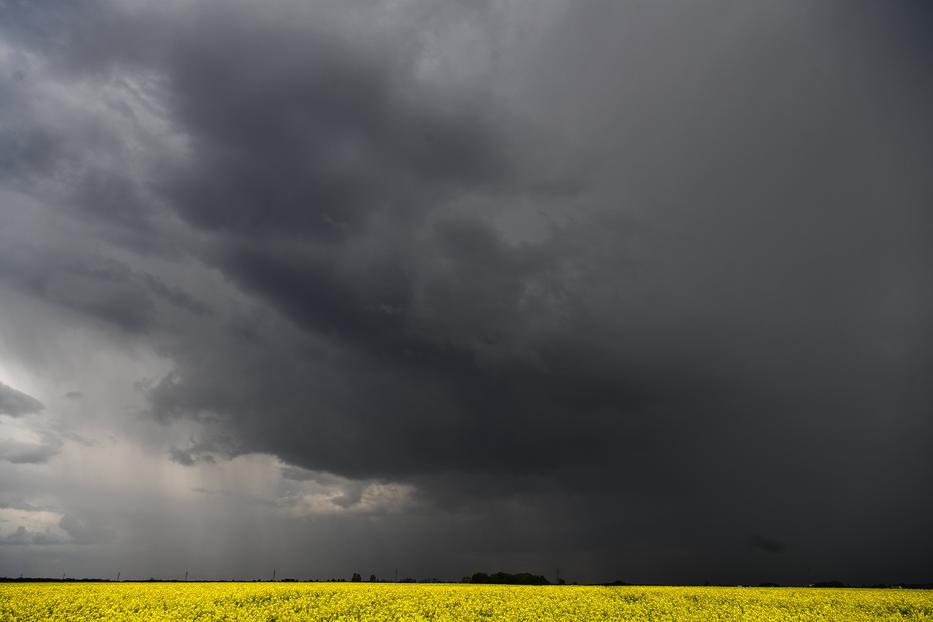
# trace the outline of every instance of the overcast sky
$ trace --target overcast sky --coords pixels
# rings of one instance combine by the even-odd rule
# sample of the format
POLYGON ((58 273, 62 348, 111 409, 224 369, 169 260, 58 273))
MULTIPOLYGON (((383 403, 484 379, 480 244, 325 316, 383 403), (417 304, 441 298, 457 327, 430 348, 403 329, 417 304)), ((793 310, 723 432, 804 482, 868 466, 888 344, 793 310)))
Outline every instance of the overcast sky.
POLYGON ((31 2, 0 1, 0 576, 176 577, 215 578, 379 576, 459 578, 479 570, 527 571, 576 581, 697 582, 930 581, 933 547, 933 59, 929 3, 903 1, 331 0, 316 2, 31 2))

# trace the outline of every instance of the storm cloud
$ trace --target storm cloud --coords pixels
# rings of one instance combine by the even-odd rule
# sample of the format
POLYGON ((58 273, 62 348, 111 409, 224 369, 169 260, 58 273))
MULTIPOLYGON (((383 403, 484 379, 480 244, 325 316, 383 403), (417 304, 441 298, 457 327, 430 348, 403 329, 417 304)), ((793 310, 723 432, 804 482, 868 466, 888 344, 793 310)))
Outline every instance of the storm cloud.
POLYGON ((14 417, 26 414, 40 413, 45 407, 41 402, 33 397, 15 389, 5 384, 0 383, 0 414, 7 415, 14 417))
POLYGON ((46 433, 48 451, 0 465, 0 503, 18 512, 0 537, 19 556, 0 559, 0 574, 30 567, 57 576, 50 547, 88 575, 120 566, 141 576, 170 573, 178 556, 201 554, 201 576, 245 577, 265 563, 304 577, 376 572, 457 579, 478 570, 528 571, 586 581, 924 581, 933 542, 924 524, 933 504, 922 492, 933 480, 931 217, 933 144, 930 14, 917 3, 701 2, 683 6, 636 2, 360 2, 172 3, 147 7, 118 2, 6 4, 0 13, 0 381, 42 389, 50 404, 41 422, 21 418, 45 411, 36 398, 0 383, 0 413, 22 426, 0 437, 0 449, 46 433), (72 480, 74 463, 101 471, 98 481, 72 480))

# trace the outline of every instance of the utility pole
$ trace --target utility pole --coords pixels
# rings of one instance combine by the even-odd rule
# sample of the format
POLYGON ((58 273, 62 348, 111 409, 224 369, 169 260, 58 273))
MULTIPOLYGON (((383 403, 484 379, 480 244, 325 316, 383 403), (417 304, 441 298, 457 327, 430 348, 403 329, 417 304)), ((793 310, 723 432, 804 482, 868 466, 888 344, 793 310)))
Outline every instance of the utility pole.
POLYGON ((274 582, 276 578, 276 570, 274 567, 273 572, 272 581, 274 582))
POLYGON ((119 582, 120 580, 120 578, 121 574, 119 570, 118 573, 116 581, 119 582))
POLYGON ((184 581, 187 582, 188 578, 188 570, 186 569, 185 573, 185 577, 184 581))

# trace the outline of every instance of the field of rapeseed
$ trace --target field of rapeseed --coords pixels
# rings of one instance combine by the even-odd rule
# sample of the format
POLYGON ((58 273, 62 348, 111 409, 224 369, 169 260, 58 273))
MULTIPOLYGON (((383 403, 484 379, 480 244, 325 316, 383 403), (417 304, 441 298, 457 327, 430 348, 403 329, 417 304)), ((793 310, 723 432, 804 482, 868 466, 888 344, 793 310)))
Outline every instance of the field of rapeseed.
POLYGON ((874 621, 933 620, 933 591, 921 590, 673 587, 506 586, 443 584, 221 583, 13 583, 0 585, 0 621, 74 620, 188 621, 220 620, 435 621, 509 620, 535 622, 546 620, 586 621, 590 620, 739 621, 874 621))

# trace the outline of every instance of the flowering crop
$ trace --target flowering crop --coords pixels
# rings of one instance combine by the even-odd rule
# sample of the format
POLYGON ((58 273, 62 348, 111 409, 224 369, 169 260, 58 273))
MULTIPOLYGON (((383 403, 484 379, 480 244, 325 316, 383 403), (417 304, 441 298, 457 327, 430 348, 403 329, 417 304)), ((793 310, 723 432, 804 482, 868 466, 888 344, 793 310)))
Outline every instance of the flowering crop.
POLYGON ((588 621, 592 620, 725 621, 876 621, 933 620, 933 590, 903 590, 771 588, 532 586, 436 584, 230 583, 15 583, 0 584, 0 621, 74 620, 187 621, 239 620, 284 621, 292 620, 351 621, 489 621, 502 620, 536 622, 544 620, 588 621))

